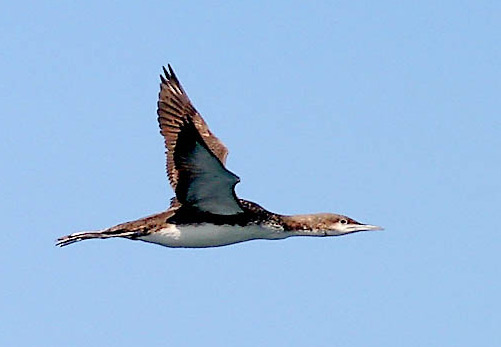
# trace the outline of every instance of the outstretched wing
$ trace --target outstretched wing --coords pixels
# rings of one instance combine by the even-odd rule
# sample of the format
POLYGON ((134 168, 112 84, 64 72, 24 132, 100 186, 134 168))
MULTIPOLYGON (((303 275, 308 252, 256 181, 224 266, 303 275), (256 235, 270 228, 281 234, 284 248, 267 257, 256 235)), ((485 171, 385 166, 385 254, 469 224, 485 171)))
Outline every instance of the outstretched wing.
POLYGON ((223 143, 211 132, 203 119, 193 106, 170 65, 168 65, 169 72, 164 68, 164 76, 160 75, 161 81, 157 113, 161 132, 165 141, 167 161, 167 172, 170 183, 176 194, 176 198, 172 200, 172 205, 182 204, 191 206, 205 212, 223 215, 230 215, 243 212, 234 191, 235 185, 239 182, 239 178, 225 168, 225 163, 228 152, 223 143))
POLYGON ((178 180, 175 191, 177 199, 181 204, 195 208, 200 211, 220 215, 231 215, 243 212, 238 199, 235 194, 234 187, 240 181, 237 176, 225 168, 223 164, 208 147, 199 133, 193 122, 188 118, 184 122, 179 131, 173 153, 173 160, 178 176, 178 180))
POLYGON ((228 151, 222 142, 215 136, 212 133, 203 119, 193 106, 170 65, 168 65, 168 71, 163 67, 164 75, 160 76, 161 80, 157 113, 159 125, 165 142, 167 161, 167 172, 170 183, 175 192, 179 179, 179 173, 174 162, 174 154, 175 148, 181 128, 187 120, 191 121, 211 153, 224 165, 227 157, 228 151))

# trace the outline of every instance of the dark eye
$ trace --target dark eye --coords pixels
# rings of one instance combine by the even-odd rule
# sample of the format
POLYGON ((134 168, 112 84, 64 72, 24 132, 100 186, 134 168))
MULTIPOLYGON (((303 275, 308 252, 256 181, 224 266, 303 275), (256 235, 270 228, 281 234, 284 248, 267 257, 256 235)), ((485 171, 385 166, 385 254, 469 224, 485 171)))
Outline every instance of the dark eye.
POLYGON ((342 224, 347 224, 347 220, 345 219, 341 219, 340 222, 342 224))

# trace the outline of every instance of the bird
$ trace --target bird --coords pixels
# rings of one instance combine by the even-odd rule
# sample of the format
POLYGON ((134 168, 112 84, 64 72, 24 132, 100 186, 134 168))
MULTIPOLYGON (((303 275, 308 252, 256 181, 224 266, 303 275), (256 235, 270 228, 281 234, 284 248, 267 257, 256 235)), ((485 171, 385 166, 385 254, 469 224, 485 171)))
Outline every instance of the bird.
POLYGON ((235 186, 241 181, 238 176, 226 168, 227 148, 211 131, 199 112, 194 107, 169 63, 160 76, 160 90, 157 105, 157 118, 166 149, 166 169, 169 182, 175 194, 167 210, 136 220, 119 224, 102 230, 78 232, 57 238, 56 245, 62 247, 82 240, 95 239, 122 238, 147 242, 174 248, 203 248, 224 246, 252 240, 279 240, 294 236, 339 236, 357 232, 384 229, 376 225, 364 224, 346 216, 333 213, 324 213, 293 215, 283 215, 271 212, 256 203, 236 197, 235 186))

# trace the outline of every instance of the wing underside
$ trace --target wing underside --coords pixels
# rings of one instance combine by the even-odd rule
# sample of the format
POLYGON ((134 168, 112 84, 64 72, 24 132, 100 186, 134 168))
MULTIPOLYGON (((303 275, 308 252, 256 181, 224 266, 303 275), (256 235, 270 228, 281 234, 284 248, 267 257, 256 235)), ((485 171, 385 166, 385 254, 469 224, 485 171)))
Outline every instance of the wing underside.
POLYGON ((157 114, 160 127, 165 142, 167 161, 167 171, 170 183, 176 194, 173 204, 189 205, 202 211, 216 214, 229 215, 243 212, 234 191, 234 187, 239 181, 238 177, 224 167, 228 151, 222 142, 211 132, 203 119, 193 106, 169 64, 168 71, 164 68, 164 76, 161 76, 161 86, 159 97, 157 114))

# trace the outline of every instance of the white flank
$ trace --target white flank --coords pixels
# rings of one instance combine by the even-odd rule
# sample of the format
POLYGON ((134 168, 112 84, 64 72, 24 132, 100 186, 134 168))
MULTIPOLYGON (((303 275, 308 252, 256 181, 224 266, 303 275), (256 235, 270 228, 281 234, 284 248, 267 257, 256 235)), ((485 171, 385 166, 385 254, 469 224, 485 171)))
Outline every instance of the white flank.
POLYGON ((139 238, 140 240, 169 247, 184 247, 197 248, 222 246, 237 243, 255 239, 282 239, 290 236, 289 234, 277 229, 267 228, 256 226, 245 226, 247 227, 223 225, 221 226, 212 224, 188 225, 180 226, 171 224, 167 227, 159 230, 150 234, 139 238))

